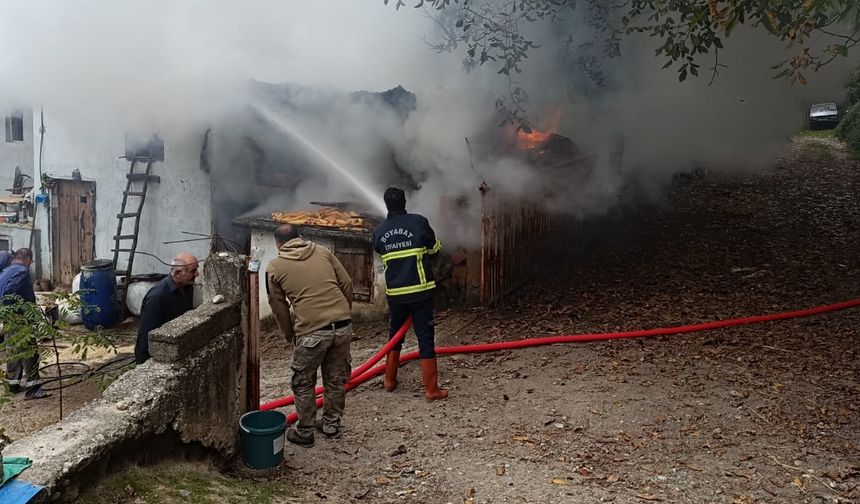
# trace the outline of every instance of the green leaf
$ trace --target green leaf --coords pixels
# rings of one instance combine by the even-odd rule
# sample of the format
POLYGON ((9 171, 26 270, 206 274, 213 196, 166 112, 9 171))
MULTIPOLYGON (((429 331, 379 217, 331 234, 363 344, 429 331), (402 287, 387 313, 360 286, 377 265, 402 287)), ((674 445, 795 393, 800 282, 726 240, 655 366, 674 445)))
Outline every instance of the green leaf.
POLYGON ((786 77, 792 73, 792 70, 789 68, 785 68, 774 76, 773 79, 778 79, 786 77))
POLYGON ((738 20, 738 19, 736 15, 734 15, 729 18, 724 29, 724 30, 726 37, 730 37, 732 30, 736 27, 738 20))

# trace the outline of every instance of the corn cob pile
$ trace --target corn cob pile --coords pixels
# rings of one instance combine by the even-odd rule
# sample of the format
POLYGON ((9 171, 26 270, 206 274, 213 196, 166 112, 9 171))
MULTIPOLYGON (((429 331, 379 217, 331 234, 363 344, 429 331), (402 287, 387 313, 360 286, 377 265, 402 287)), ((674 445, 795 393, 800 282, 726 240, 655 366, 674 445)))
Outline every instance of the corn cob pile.
POLYGON ((356 212, 349 212, 343 211, 330 207, 324 207, 315 211, 311 210, 292 212, 288 213, 282 212, 273 212, 272 218, 275 222, 335 228, 349 230, 365 231, 371 227, 366 219, 356 212))

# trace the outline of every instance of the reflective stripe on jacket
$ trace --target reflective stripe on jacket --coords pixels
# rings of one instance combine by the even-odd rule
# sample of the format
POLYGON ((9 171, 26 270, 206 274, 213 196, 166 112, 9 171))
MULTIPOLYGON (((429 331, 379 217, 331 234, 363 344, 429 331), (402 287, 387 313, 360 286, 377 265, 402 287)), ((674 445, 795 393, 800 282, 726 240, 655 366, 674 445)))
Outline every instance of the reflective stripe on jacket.
POLYGON ((436 286, 432 268, 432 257, 441 250, 441 243, 436 239, 435 234, 426 218, 418 214, 409 214, 405 212, 390 212, 387 219, 373 229, 373 249, 380 255, 384 267, 386 283, 386 293, 391 302, 405 303, 426 299, 432 297, 432 291, 436 286))

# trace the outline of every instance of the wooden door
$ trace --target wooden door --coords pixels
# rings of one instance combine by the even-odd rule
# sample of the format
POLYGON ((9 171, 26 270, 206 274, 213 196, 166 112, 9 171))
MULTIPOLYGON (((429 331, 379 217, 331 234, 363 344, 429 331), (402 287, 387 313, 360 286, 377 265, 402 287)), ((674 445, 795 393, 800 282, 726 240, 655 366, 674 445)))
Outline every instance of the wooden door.
POLYGON ((353 281, 353 300, 360 302, 371 302, 373 295, 373 251, 370 244, 362 241, 342 240, 334 240, 332 248, 334 254, 342 264, 353 281))
POLYGON ((94 182, 67 180, 55 180, 52 192, 52 231, 51 242, 53 265, 53 279, 56 284, 70 287, 74 278, 80 271, 82 265, 94 260, 95 238, 95 219, 94 204, 95 186, 94 182))

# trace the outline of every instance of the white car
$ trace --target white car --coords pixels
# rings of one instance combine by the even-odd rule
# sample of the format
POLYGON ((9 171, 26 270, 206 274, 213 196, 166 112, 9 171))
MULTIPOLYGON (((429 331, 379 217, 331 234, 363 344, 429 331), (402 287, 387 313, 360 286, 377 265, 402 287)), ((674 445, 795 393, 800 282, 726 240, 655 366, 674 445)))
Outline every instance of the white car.
POLYGON ((830 129, 836 127, 839 121, 839 113, 836 103, 821 103, 817 104, 813 104, 810 109, 809 120, 809 125, 811 130, 824 129, 830 129))

